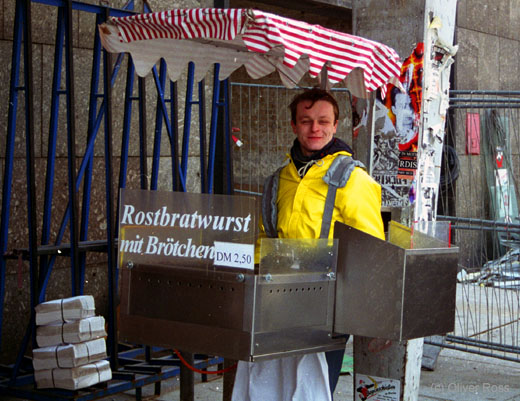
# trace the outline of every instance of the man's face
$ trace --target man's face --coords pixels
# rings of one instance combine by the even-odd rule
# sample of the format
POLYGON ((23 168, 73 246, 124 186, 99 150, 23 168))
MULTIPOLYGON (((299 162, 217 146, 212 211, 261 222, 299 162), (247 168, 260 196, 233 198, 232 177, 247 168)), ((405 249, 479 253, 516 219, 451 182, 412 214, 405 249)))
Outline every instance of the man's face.
POLYGON ((331 103, 323 100, 315 101, 313 106, 309 108, 311 101, 303 101, 298 103, 296 113, 296 122, 291 122, 292 128, 297 137, 301 147, 302 152, 305 156, 309 156, 316 151, 322 149, 325 145, 329 143, 336 131, 337 127, 337 120, 335 122, 334 109, 331 103))

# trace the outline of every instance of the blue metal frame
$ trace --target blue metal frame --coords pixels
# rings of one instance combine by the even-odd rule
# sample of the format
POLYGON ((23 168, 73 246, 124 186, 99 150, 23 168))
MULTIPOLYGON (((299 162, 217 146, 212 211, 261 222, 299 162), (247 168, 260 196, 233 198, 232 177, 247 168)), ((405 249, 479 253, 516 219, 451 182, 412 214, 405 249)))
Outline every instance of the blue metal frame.
MULTIPOLYGON (((82 247, 87 246, 93 169, 94 144, 102 122, 105 130, 105 181, 107 220, 107 238, 96 246, 108 254, 108 291, 109 295, 108 346, 111 365, 116 375, 127 377, 118 368, 119 363, 128 362, 118 351, 115 311, 117 280, 116 248, 110 244, 115 244, 117 229, 117 211, 113 211, 113 201, 118 195, 113 188, 112 157, 111 88, 114 84, 124 56, 120 53, 112 70, 105 68, 101 71, 101 55, 104 67, 109 67, 108 54, 102 50, 99 34, 95 31, 88 117, 87 143, 79 168, 76 172, 72 38, 72 10, 95 13, 97 25, 110 16, 132 15, 133 1, 127 4, 127 11, 68 0, 17 0, 15 13, 7 135, 0 221, 0 345, 4 308, 6 259, 18 256, 29 261, 31 288, 31 317, 15 364, 12 368, 8 379, 0 377, 0 393, 35 399, 91 399, 134 388, 139 399, 141 386, 180 374, 177 369, 161 373, 151 368, 153 374, 137 380, 134 376, 128 381, 80 396, 75 392, 29 391, 20 387, 34 382, 33 375, 26 372, 33 367, 24 355, 31 338, 35 344, 34 306, 44 301, 47 288, 59 249, 71 257, 72 295, 82 294, 84 287, 86 252, 82 247), (31 46, 24 46, 24 85, 20 86, 22 40, 30 45, 30 7, 33 2, 57 7, 57 22, 48 142, 41 239, 39 248, 36 233, 36 196, 35 191, 32 89, 31 46), (30 235, 28 251, 18 250, 10 254, 7 248, 12 191, 14 149, 19 91, 25 93, 26 136, 27 216, 30 235), (58 120, 61 96, 66 96, 68 168, 68 192, 69 202, 61 220, 54 244, 50 244, 56 162, 58 120), (83 194, 79 216, 77 194, 83 180, 83 194), (61 243, 68 226, 70 234, 70 244, 61 243), (62 66, 65 62, 65 85, 62 91, 62 66), (103 90, 99 92, 100 77, 103 73, 103 90)), ((132 61, 129 57, 126 85, 120 170, 118 188, 126 187, 130 137, 130 126, 133 101, 138 101, 141 188, 157 189, 161 151, 161 136, 163 120, 170 141, 172 190, 186 191, 192 106, 199 105, 201 192, 213 192, 213 185, 218 116, 223 110, 226 128, 229 134, 229 102, 227 84, 223 86, 218 78, 219 65, 215 65, 211 125, 207 167, 206 160, 205 81, 198 82, 198 101, 193 101, 194 65, 189 67, 181 161, 178 154, 178 123, 177 84, 170 81, 170 98, 165 98, 166 80, 166 64, 162 60, 159 73, 154 67, 153 76, 157 93, 157 106, 152 169, 150 183, 147 176, 147 152, 145 86, 144 78, 138 78, 138 96, 133 95, 135 69, 132 61)), ((144 347, 147 364, 178 365, 176 360, 153 360, 150 347, 144 347)), ((225 135, 227 169, 230 174, 229 135, 225 135)), ((209 364, 222 363, 221 359, 213 358, 209 364)), ((197 362, 198 368, 206 366, 204 362, 197 362)))
MULTIPOLYGON (((89 162, 92 160, 94 147, 96 137, 104 117, 104 110, 105 112, 104 102, 102 102, 91 132, 89 129, 87 144, 84 156, 77 174, 76 186, 76 190, 79 190, 80 184, 83 178, 91 180, 92 172, 92 167, 89 168, 89 162)), ((49 259, 48 264, 45 270, 45 276, 43 279, 43 284, 40 290, 39 298, 42 303, 45 299, 45 293, 52 269, 57 255, 53 254, 49 259)), ((63 216, 54 245, 57 246, 61 245, 69 220, 70 212, 69 214, 70 203, 69 203, 63 216)), ((114 84, 118 69, 117 66, 121 65, 122 59, 121 55, 116 62, 113 74, 112 75, 112 85, 114 84)), ((93 66, 95 67, 99 76, 99 64, 93 66)), ((90 202, 90 191, 85 198, 90 202)), ((93 105, 94 114, 96 111, 96 102, 93 105)), ((89 204, 84 206, 84 210, 89 207, 89 204)), ((52 175, 54 170, 52 169, 52 175)))
MULTIPOLYGON (((206 128, 205 115, 205 95, 204 91, 205 83, 204 79, 198 83, 198 100, 193 100, 193 92, 195 65, 192 61, 188 64, 187 84, 185 106, 185 111, 184 122, 191 122, 192 117, 192 108, 194 105, 198 105, 199 117, 199 138, 201 182, 201 191, 202 193, 206 192, 206 166, 205 157, 206 151, 205 146, 205 132, 206 128)), ((184 177, 187 177, 189 150, 189 144, 191 125, 185 123, 183 130, 182 159, 181 157, 181 171, 184 177)))
MULTIPOLYGON (((166 103, 173 103, 175 100, 165 98, 165 93, 167 69, 166 62, 161 58, 160 65, 160 70, 158 74, 155 66, 152 70, 154 80, 158 96, 157 100, 156 119, 156 124, 154 142, 154 147, 152 169, 151 189, 156 191, 158 182, 161 147, 161 142, 162 122, 164 121, 172 150, 176 149, 177 135, 173 130, 166 103)), ((179 171, 180 191, 186 192, 186 176, 182 174, 182 169, 180 168, 178 159, 172 156, 172 165, 177 164, 171 168, 174 172, 172 178, 175 183, 175 171, 179 171)), ((171 86, 172 96, 175 91, 173 86, 171 86)))
POLYGON ((224 117, 224 139, 226 166, 226 184, 227 194, 232 194, 232 169, 231 146, 231 129, 230 106, 229 85, 229 81, 227 78, 223 83, 223 102, 220 104, 223 109, 224 117))
MULTIPOLYGON (((45 189, 41 245, 48 245, 50 240, 53 189, 54 187, 54 170, 56 154, 59 102, 59 89, 61 86, 61 67, 63 52, 64 30, 64 8, 58 8, 58 19, 56 33, 56 44, 55 48, 53 77, 51 101, 50 123, 48 140, 47 163, 45 189)), ((47 255, 40 256, 40 288, 44 287, 45 283, 44 279, 46 275, 48 267, 47 263, 48 259, 47 255)), ((45 301, 39 295, 39 303, 45 301)))
MULTIPOLYGON (((113 207, 114 191, 113 187, 112 130, 111 92, 112 90, 111 77, 112 67, 110 57, 107 51, 103 52, 104 109, 105 117, 104 121, 105 157, 105 188, 107 233, 107 247, 108 261, 107 266, 108 288, 108 296, 109 306, 108 310, 107 351, 109 357, 112 370, 118 370, 117 349, 117 341, 116 302, 116 296, 117 292, 116 283, 117 272, 116 251, 112 245, 115 244, 115 217, 113 207)), ((107 21, 109 16, 108 10, 105 10, 105 21, 107 21)))
MULTIPOLYGON (((97 399, 134 389, 138 390, 147 385, 156 384, 173 377, 180 376, 180 360, 171 358, 152 359, 148 363, 138 359, 143 356, 143 349, 139 348, 128 351, 124 351, 119 354, 120 360, 125 363, 124 371, 114 373, 114 379, 120 381, 107 383, 106 387, 85 390, 73 391, 55 389, 43 390, 34 390, 26 388, 34 383, 34 375, 26 375, 19 378, 15 387, 4 386, 0 381, 1 394, 41 401, 71 400, 86 401, 97 399), (160 369, 161 365, 165 368, 160 369)), ((206 358, 202 356, 196 356, 195 367, 199 369, 205 369, 210 366, 218 365, 223 363, 223 359, 218 357, 206 358)), ((140 391, 136 393, 136 400, 142 399, 140 391)))
MULTIPOLYGON (((193 62, 189 62, 188 69, 186 94, 185 107, 184 121, 187 122, 191 121, 192 105, 198 102, 193 102, 193 91, 194 77, 195 65, 193 62)), ((186 178, 187 174, 188 164, 189 148, 190 124, 185 123, 183 131, 183 145, 181 167, 181 171, 186 178)))
POLYGON ((210 132, 208 156, 208 172, 207 193, 213 193, 214 175, 215 156, 216 148, 217 128, 220 93, 220 79, 219 81, 220 64, 215 64, 214 70, 213 85, 212 110, 211 115, 210 132))
POLYGON ((206 191, 202 192, 213 193, 214 191, 215 161, 219 113, 222 113, 225 133, 224 140, 227 176, 227 192, 231 194, 231 157, 230 132, 229 93, 228 95, 229 80, 227 79, 220 81, 219 77, 220 69, 220 64, 216 63, 214 69, 212 106, 208 155, 207 178, 207 184, 206 191))
POLYGON ((6 254, 7 248, 9 221, 9 216, 11 201, 11 195, 13 171, 14 147, 14 143, 16 128, 16 113, 18 105, 18 97, 20 69, 14 67, 20 65, 21 45, 22 29, 23 25, 21 5, 18 1, 16 5, 14 24, 15 24, 13 43, 11 77, 10 86, 8 116, 8 125, 6 142, 5 166, 4 171, 2 197, 2 205, 0 223, 0 345, 2 332, 4 302, 5 296, 5 282, 6 258, 1 256, 6 254))
POLYGON ((152 71, 158 95, 156 111, 156 120, 153 152, 151 181, 150 188, 152 190, 157 190, 158 183, 160 156, 162 133, 162 117, 166 110, 164 95, 164 91, 166 79, 166 62, 161 58, 159 74, 155 66, 152 71))
POLYGON ((199 97, 198 106, 199 104, 199 122, 200 164, 201 193, 205 193, 206 191, 207 174, 206 169, 206 121, 205 116, 206 112, 205 101, 205 80, 203 79, 198 83, 199 97))
MULTIPOLYGON (((91 79, 89 103, 89 114, 87 132, 87 143, 92 142, 93 145, 97 132, 95 126, 97 107, 99 79, 99 71, 101 59, 101 43, 98 31, 96 29, 95 34, 93 50, 93 59, 91 75, 91 79)), ((93 166, 93 152, 91 151, 88 157, 85 155, 86 164, 84 169, 85 173, 83 187, 83 193, 80 228, 80 241, 86 241, 88 237, 88 229, 90 206, 90 196, 92 180, 93 166)), ((79 262, 80 264, 80 293, 83 295, 85 276, 86 253, 81 253, 79 262)), ((103 19, 102 15, 96 14, 96 24, 102 23, 103 19)), ((103 106, 101 111, 105 112, 103 106)))
POLYGON ((80 288, 80 273, 78 243, 78 213, 77 192, 75 188, 76 176, 76 155, 75 116, 75 101, 74 97, 75 93, 74 86, 73 57, 72 4, 72 0, 66 2, 64 9, 66 18, 65 39, 66 63, 66 89, 67 139, 68 184, 69 204, 69 214, 70 252, 72 296, 81 295, 80 288))
MULTIPOLYGON (((15 363, 15 368, 12 373, 11 378, 11 384, 15 380, 17 372, 23 361, 24 357, 24 353, 30 340, 35 344, 36 334, 34 329, 35 313, 34 308, 37 304, 36 298, 38 286, 36 230, 36 214, 34 164, 34 136, 33 105, 32 43, 31 32, 31 4, 30 0, 16 1, 16 15, 15 20, 22 24, 24 43, 24 86, 19 89, 24 91, 25 97, 25 125, 26 147, 26 171, 27 193, 27 213, 29 232, 29 261, 30 283, 30 303, 31 307, 29 324, 25 334, 22 340, 22 345, 15 363)), ((12 170, 11 173, 9 187, 11 186, 12 174, 12 170)), ((13 42, 13 53, 15 52, 14 48, 15 44, 13 42)), ((7 154, 6 156, 6 169, 7 167, 7 154)), ((16 38, 21 40, 21 35, 16 38)), ((15 125, 11 127, 15 130, 15 125)), ((5 286, 4 282, 1 287, 5 286)))

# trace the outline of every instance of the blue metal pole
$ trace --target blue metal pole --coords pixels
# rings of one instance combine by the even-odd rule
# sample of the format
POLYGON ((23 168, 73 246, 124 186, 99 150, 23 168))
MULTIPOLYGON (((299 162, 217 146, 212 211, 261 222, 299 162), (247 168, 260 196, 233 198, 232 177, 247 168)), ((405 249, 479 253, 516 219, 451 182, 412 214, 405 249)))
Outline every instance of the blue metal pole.
MULTIPOLYGON (((131 57, 129 57, 127 72, 125 95, 124 115, 123 120, 123 128, 121 150, 120 166, 119 173, 118 188, 116 196, 118 200, 116 204, 115 223, 114 235, 118 238, 119 226, 118 218, 119 214, 119 199, 120 193, 119 188, 126 188, 126 182, 129 148, 129 142, 131 122, 134 81, 134 76, 135 68, 131 57)), ((115 277, 115 284, 117 289, 118 283, 118 274, 115 277)))
MULTIPOLYGON (((178 157, 178 135, 179 131, 178 122, 178 97, 177 82, 170 81, 170 113, 172 124, 173 124, 171 137, 170 139, 171 157, 172 179, 172 190, 177 192, 179 185, 180 179, 180 175, 178 157)), ((184 174, 184 178, 188 175, 184 174)))
MULTIPOLYGON (((172 129, 168 115, 166 104, 164 97, 164 85, 161 86, 160 78, 155 69, 152 69, 153 74, 156 87, 158 94, 158 106, 156 118, 160 118, 161 113, 164 119, 169 137, 171 142, 173 140, 172 129)), ((151 189, 154 190, 157 188, 157 180, 155 180, 155 187, 154 184, 154 175, 158 176, 159 161, 160 155, 160 149, 155 149, 158 147, 160 148, 160 138, 156 137, 161 134, 156 125, 156 135, 154 143, 154 154, 153 167, 157 170, 152 172, 152 184, 151 189)), ((180 176, 181 191, 186 191, 185 178, 181 173, 180 176)), ((176 159, 174 163, 179 163, 176 159)))
MULTIPOLYGON (((87 145, 92 141, 92 147, 97 134, 97 129, 95 127, 97 108, 100 71, 101 57, 101 43, 98 30, 96 28, 95 33, 93 51, 93 58, 91 74, 90 94, 89 103, 89 116, 87 130, 87 145)), ((93 152, 88 153, 88 157, 86 150, 78 175, 78 182, 80 181, 84 170, 86 174, 84 179, 80 228, 80 241, 86 241, 88 237, 88 232, 90 205, 91 189, 93 169, 93 152)), ((86 261, 86 254, 81 252, 79 261, 80 265, 80 293, 84 292, 86 261)), ((99 13, 96 17, 96 26, 102 22, 102 17, 99 13)), ((103 107, 99 112, 103 114, 103 107)))
POLYGON ((230 114, 229 84, 229 79, 226 79, 223 83, 223 88, 224 92, 223 97, 224 104, 223 102, 225 125, 225 129, 224 136, 225 146, 226 168, 227 194, 233 194, 232 181, 232 170, 231 147, 231 142, 230 137, 231 133, 230 114))
POLYGON ((160 62, 160 71, 158 76, 156 68, 155 66, 152 70, 156 86, 158 98, 157 100, 156 115, 156 123, 154 140, 151 183, 150 190, 156 190, 157 188, 159 170, 161 143, 162 131, 162 115, 164 112, 160 106, 164 103, 164 91, 166 76, 166 64, 163 58, 160 62))
MULTIPOLYGON (((87 143, 92 136, 96 137, 99 127, 99 123, 94 133, 94 122, 96 118, 99 82, 101 53, 101 42, 98 29, 95 29, 95 33, 93 51, 93 60, 91 78, 88 127, 87 136, 87 143)), ((90 205, 92 176, 93 174, 93 152, 90 152, 85 169, 86 174, 84 179, 80 229, 80 241, 86 241, 88 238, 88 232, 90 205)), ((86 255, 84 252, 79 255, 80 294, 84 292, 86 261, 86 255)), ((122 55, 119 55, 111 79, 111 85, 113 85, 121 64, 122 59, 122 55)), ((103 15, 99 12, 96 16, 96 27, 103 22, 103 15)), ((123 8, 127 10, 133 10, 134 6, 133 0, 130 0, 123 8)), ((99 114, 103 113, 103 106, 99 114)), ((78 181, 82 181, 80 177, 78 181)))
POLYGON ((69 226, 70 242, 70 254, 72 286, 72 296, 81 295, 80 284, 79 252, 78 248, 79 238, 79 230, 78 207, 76 185, 76 149, 75 126, 75 99, 74 82, 73 53, 72 0, 68 0, 65 6, 66 14, 65 44, 66 54, 66 74, 67 132, 68 164, 68 183, 70 222, 69 226))
POLYGON ((181 169, 182 173, 186 178, 187 174, 188 163, 189 147, 190 134, 191 122, 191 116, 193 101, 192 102, 193 95, 194 73, 195 69, 195 65, 193 62, 189 62, 188 66, 187 83, 186 91, 184 120, 183 133, 183 145, 182 152, 181 169))
POLYGON ((30 339, 36 345, 35 314, 35 307, 37 303, 38 287, 38 270, 37 247, 36 220, 36 200, 34 158, 34 120, 33 97, 32 45, 31 18, 31 0, 18 1, 21 5, 23 19, 24 53, 24 74, 26 141, 26 170, 27 192, 27 216, 29 232, 29 262, 30 284, 30 320, 27 328, 12 372, 11 383, 13 383, 16 379, 30 339))
POLYGON ((140 175, 141 189, 148 189, 148 178, 147 155, 147 145, 146 114, 146 84, 145 79, 140 77, 138 80, 139 102, 139 151, 140 171, 140 175))
POLYGON ((207 189, 206 185, 207 185, 206 157, 206 122, 205 91, 205 80, 203 79, 198 83, 199 109, 199 131, 200 153, 200 160, 201 182, 201 193, 206 193, 207 189))
POLYGON ((34 324, 34 308, 37 304, 38 284, 37 232, 36 225, 36 197, 35 174, 34 123, 34 103, 32 54, 31 9, 31 0, 24 0, 24 75, 25 97, 26 141, 26 167, 27 189, 27 213, 29 233, 29 254, 31 289, 31 325, 33 344, 36 344, 36 334, 34 324))
POLYGON ((123 130, 121 150, 121 154, 119 178, 119 188, 126 188, 126 180, 129 149, 129 142, 131 122, 132 104, 133 99, 134 77, 135 67, 130 57, 127 69, 127 76, 125 94, 124 114, 123 123, 123 130))
MULTIPOLYGON (((104 83, 105 126, 105 168, 106 190, 106 205, 108 269, 108 295, 109 305, 107 349, 109 354, 110 362, 112 370, 117 370, 118 366, 118 341, 117 332, 116 309, 115 303, 117 295, 116 280, 117 271, 116 256, 114 247, 115 241, 114 228, 113 199, 114 201, 112 162, 112 115, 111 108, 112 102, 110 76, 111 78, 111 63, 109 53, 105 50, 103 51, 104 83)), ((105 20, 108 20, 108 9, 105 15, 105 20)))
MULTIPOLYGON (((61 6, 58 11, 54 60, 53 80, 51 98, 51 107, 47 154, 47 161, 43 216, 41 245, 48 245, 50 238, 50 231, 52 212, 52 203, 54 183, 57 135, 60 93, 64 35, 64 10, 61 6)), ((45 254, 40 257, 40 267, 41 269, 39 278, 40 288, 44 287, 44 280, 48 267, 48 258, 45 254)), ((44 293, 40 293, 38 299, 38 303, 45 302, 44 293)))
POLYGON ((21 3, 17 0, 15 9, 14 30, 12 56, 8 116, 8 121, 5 158, 4 173, 2 189, 2 205, 0 223, 0 347, 2 338, 3 311, 5 295, 5 276, 6 264, 5 255, 7 248, 11 194, 12 185, 15 133, 16 135, 16 119, 18 103, 18 94, 17 89, 19 81, 22 29, 23 25, 21 3))
POLYGON ((218 106, 220 95, 220 82, 218 76, 219 76, 220 64, 216 63, 214 70, 213 88, 212 111, 210 129, 209 151, 208 156, 208 193, 213 193, 214 170, 216 143, 217 127, 219 104, 218 106))

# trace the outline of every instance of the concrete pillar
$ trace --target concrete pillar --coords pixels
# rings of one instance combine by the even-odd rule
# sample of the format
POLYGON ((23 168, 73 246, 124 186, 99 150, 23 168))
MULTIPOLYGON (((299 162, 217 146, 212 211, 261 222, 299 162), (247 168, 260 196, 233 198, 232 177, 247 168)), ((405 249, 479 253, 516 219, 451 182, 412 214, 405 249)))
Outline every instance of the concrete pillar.
MULTIPOLYGON (((412 221, 430 221, 435 219, 436 206, 444 132, 443 107, 447 107, 447 85, 449 81, 449 65, 440 67, 433 64, 433 44, 441 41, 451 52, 455 26, 456 0, 353 0, 353 26, 354 34, 381 42, 394 48, 404 60, 419 42, 424 42, 425 48, 423 83, 423 100, 421 110, 422 129, 419 134, 417 154, 416 188, 417 200, 413 208, 412 221), (434 202, 428 202, 427 196, 431 196, 432 187, 435 192, 434 202)), ((354 337, 354 400, 363 400, 377 393, 374 399, 418 401, 423 339, 415 339, 397 343, 381 339, 354 337)))

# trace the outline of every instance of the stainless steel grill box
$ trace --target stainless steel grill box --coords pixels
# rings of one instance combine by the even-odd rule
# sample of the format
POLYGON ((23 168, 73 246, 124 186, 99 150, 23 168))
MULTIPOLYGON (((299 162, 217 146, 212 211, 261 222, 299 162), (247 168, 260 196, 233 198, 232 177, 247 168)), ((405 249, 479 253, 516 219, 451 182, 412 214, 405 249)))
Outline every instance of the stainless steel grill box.
POLYGON ((455 291, 458 248, 449 248, 441 241, 417 232, 412 236, 410 230, 394 223, 390 224, 389 241, 383 241, 337 222, 335 229, 335 240, 263 239, 259 257, 260 263, 254 270, 214 265, 210 259, 173 257, 174 244, 187 244, 184 250, 199 240, 202 254, 205 246, 220 241, 240 242, 252 244, 256 235, 252 232, 238 234, 221 230, 208 236, 206 231, 189 228, 197 217, 207 213, 220 216, 233 216, 244 223, 255 210, 254 200, 236 196, 222 197, 199 194, 158 193, 124 190, 120 207, 119 265, 121 269, 120 339, 128 342, 169 347, 195 353, 203 353, 241 360, 253 361, 295 354, 330 350, 342 347, 345 341, 336 336, 343 333, 396 340, 403 340, 453 331, 455 312, 455 291), (186 229, 159 227, 168 207, 175 207, 181 217, 184 212, 186 229), (138 210, 152 211, 149 219, 157 225, 137 224, 138 210), (152 242, 165 245, 155 255, 147 255, 152 242))
POLYGON ((285 355, 336 349, 344 345, 344 340, 331 338, 334 308, 336 247, 330 246, 334 241, 320 240, 303 241, 285 240, 266 240, 261 247, 267 249, 262 259, 258 273, 219 269, 210 271, 192 267, 174 266, 156 266, 132 263, 131 268, 122 266, 122 293, 120 335, 126 341, 180 348, 185 351, 223 356, 231 359, 250 360, 268 359, 285 355))
POLYGON ((382 241, 341 223, 335 224, 335 236, 339 238, 338 271, 334 330, 338 332, 399 341, 409 339, 447 333, 454 330, 456 293, 456 279, 458 259, 458 247, 448 247, 447 243, 417 231, 412 234, 411 230, 394 222, 390 222, 387 241, 382 241))

